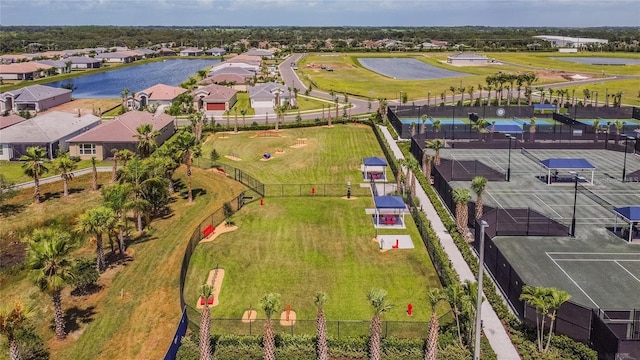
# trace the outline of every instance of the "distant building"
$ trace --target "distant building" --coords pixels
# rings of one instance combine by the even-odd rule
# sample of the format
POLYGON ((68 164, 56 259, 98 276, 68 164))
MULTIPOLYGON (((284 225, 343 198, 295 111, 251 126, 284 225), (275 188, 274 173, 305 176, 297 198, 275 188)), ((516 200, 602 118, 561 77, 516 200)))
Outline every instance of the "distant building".
POLYGON ((270 59, 274 57, 274 51, 266 49, 251 49, 244 53, 244 55, 251 56, 255 56, 263 58, 267 58, 270 59))
POLYGON ((212 48, 205 51, 205 54, 209 56, 221 56, 226 55, 226 50, 221 48, 212 48))
POLYGON ((607 44, 608 40, 604 39, 586 38, 579 38, 564 36, 537 35, 532 37, 546 41, 550 43, 552 47, 572 47, 577 48, 586 46, 590 44, 607 44))
POLYGON ((191 48, 187 48, 180 51, 180 56, 201 56, 203 53, 203 51, 199 49, 194 47, 189 47, 191 48))
POLYGON ((467 53, 461 52, 447 57, 447 63, 454 65, 481 65, 489 63, 489 59, 485 56, 474 53, 467 53))

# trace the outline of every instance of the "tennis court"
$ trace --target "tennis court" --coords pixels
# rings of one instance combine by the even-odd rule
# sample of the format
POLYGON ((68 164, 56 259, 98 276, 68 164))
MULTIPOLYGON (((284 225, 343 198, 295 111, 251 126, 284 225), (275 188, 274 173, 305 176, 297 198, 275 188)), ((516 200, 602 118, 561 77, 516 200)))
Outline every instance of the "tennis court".
MULTIPOLYGON (((428 125, 432 125, 438 119, 442 125, 452 125, 450 124, 459 125, 468 125, 472 123, 469 119, 465 117, 445 118, 436 118, 428 117, 424 124, 428 125)), ((415 117, 403 117, 399 120, 404 124, 408 124, 415 123, 422 124, 422 119, 415 117)))
MULTIPOLYGON (((589 307, 614 308, 640 307, 640 245, 637 240, 630 245, 610 230, 614 224, 613 206, 625 206, 640 205, 640 183, 621 182, 623 153, 601 150, 529 150, 527 154, 520 153, 520 149, 512 149, 510 163, 508 150, 465 150, 445 149, 441 151, 441 157, 459 160, 477 160, 499 171, 504 171, 511 166, 511 182, 488 182, 483 200, 486 205, 499 208, 529 208, 569 227, 573 218, 575 198, 576 238, 564 237, 519 236, 498 236, 493 240, 526 284, 557 287, 569 291, 575 302, 589 307), (576 194, 574 182, 547 184, 537 179, 540 169, 538 160, 550 158, 584 158, 596 167, 593 185, 580 184, 576 194)), ((628 172, 640 170, 640 158, 628 155, 626 167, 628 172)), ((470 189, 470 181, 455 181, 450 183, 453 188, 464 187, 470 189)), ((590 178, 590 174, 579 174, 590 178)), ((521 222, 527 219, 515 219, 521 222)))
POLYGON ((606 124, 609 123, 613 124, 617 121, 624 122, 625 126, 629 126, 628 130, 632 128, 640 127, 640 120, 635 119, 631 118, 627 119, 606 119, 602 118, 592 119, 586 119, 580 118, 576 120, 584 124, 592 126, 596 120, 599 122, 600 127, 606 127, 606 124))

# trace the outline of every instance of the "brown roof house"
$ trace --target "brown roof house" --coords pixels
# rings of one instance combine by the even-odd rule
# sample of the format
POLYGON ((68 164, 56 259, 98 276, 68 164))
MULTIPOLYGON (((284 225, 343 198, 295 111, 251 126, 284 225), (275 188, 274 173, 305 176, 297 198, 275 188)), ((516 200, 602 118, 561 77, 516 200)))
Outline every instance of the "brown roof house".
POLYGON ((237 100, 237 90, 225 86, 214 84, 195 89, 191 94, 194 99, 194 105, 198 110, 215 111, 226 111, 232 108, 237 100))
POLYGON ((0 112, 17 112, 21 110, 30 110, 40 112, 45 110, 65 103, 71 101, 71 94, 72 90, 52 87, 41 85, 33 85, 22 88, 5 92, 0 95, 0 112))
MULTIPOLYGON (((27 119, 15 114, 11 114, 7 116, 0 116, 0 129, 2 129, 6 128, 23 121, 27 119)), ((1 135, 0 137, 0 142, 1 140, 1 135)))
POLYGON ((45 76, 47 70, 53 67, 48 65, 34 62, 22 62, 18 63, 13 63, 0 65, 0 76, 5 80, 31 80, 39 78, 45 76))
POLYGON ((187 89, 161 84, 157 84, 151 87, 135 93, 135 97, 130 97, 127 101, 127 107, 130 109, 142 109, 147 106, 171 105, 176 98, 187 91, 187 89))
POLYGON ((52 111, 23 121, 3 129, 0 136, 0 160, 9 160, 18 158, 26 153, 27 147, 37 146, 45 148, 47 152, 47 156, 51 159, 61 150, 65 151, 70 147, 67 140, 100 125, 100 118, 89 114, 79 117, 75 114, 57 111, 52 111))
POLYGON ((94 156, 101 161, 111 156, 111 150, 116 149, 120 150, 127 149, 137 153, 137 147, 138 141, 136 137, 138 127, 144 124, 151 124, 154 130, 161 132, 155 140, 159 147, 176 132, 176 118, 167 114, 161 113, 156 115, 145 111, 129 111, 108 121, 103 122, 100 126, 68 140, 69 146, 69 152, 71 156, 78 156, 82 159, 89 159, 94 156))

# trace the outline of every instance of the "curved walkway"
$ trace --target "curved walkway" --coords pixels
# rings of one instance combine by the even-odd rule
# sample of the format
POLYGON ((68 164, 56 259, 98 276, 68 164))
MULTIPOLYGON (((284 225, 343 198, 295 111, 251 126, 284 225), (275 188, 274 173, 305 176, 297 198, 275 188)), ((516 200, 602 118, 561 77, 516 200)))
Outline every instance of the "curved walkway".
MULTIPOLYGON (((39 184, 43 184, 48 183, 59 181, 61 180, 60 175, 56 175, 40 179, 39 184)), ((92 172, 92 168, 90 166, 89 168, 81 169, 73 171, 72 174, 76 176, 88 174, 92 172)), ((22 189, 34 186, 34 181, 27 181, 29 182, 20 183, 13 186, 13 188, 18 189, 22 189)), ((103 167, 96 167, 98 172, 111 172, 113 167, 107 167, 101 166, 103 167)))
MULTIPOLYGON (((477 281, 474 275, 441 220, 423 188, 419 186, 416 189, 416 194, 425 213, 438 237, 440 242, 451 261, 454 268, 459 275, 461 281, 469 280, 473 281, 477 281)), ((497 356, 497 360, 519 360, 520 356, 513 345, 506 331, 497 315, 488 301, 482 302, 481 317, 483 324, 483 330, 490 344, 497 356)), ((404 156, 400 149, 386 127, 379 126, 389 145, 394 155, 398 159, 404 159, 404 156)))

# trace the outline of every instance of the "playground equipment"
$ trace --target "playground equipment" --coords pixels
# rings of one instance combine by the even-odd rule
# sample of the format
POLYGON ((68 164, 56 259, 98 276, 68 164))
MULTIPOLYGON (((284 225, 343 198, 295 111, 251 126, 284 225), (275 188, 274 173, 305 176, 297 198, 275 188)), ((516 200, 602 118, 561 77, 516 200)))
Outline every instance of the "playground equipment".
POLYGON ((413 306, 410 302, 407 307, 407 314, 408 316, 412 316, 413 314, 412 315, 413 306))
POLYGON ((263 158, 268 160, 269 159, 271 158, 271 154, 272 153, 268 152, 264 154, 263 153, 263 158))

